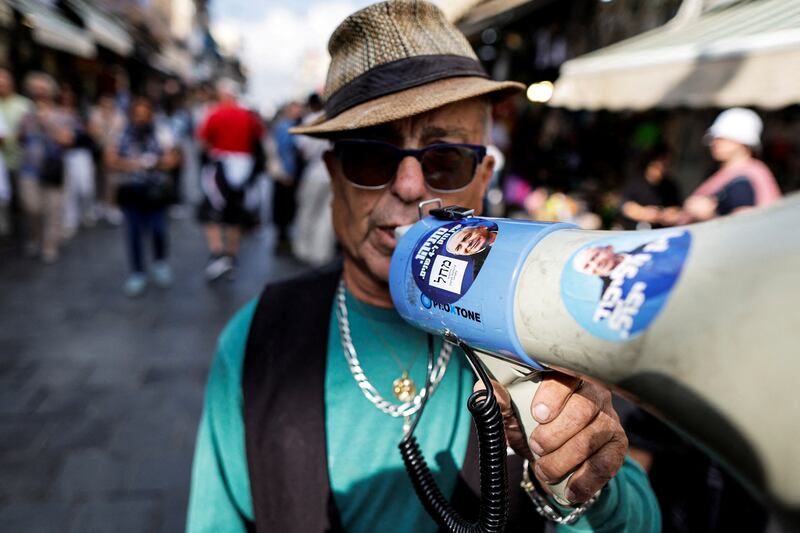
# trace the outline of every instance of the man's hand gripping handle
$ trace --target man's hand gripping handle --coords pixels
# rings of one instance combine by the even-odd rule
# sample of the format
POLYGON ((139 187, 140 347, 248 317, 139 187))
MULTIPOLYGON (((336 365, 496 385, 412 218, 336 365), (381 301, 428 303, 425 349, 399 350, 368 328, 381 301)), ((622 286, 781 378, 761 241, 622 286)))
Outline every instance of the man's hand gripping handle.
MULTIPOLYGON (((501 385, 507 392, 510 399, 510 406, 519 424, 519 428, 525 437, 525 446, 534 460, 539 459, 539 455, 533 451, 527 443, 539 423, 532 414, 532 401, 541 382, 542 373, 496 357, 477 351, 478 356, 494 381, 501 385)), ((572 471, 561 479, 553 483, 546 484, 548 489, 559 504, 567 506, 572 505, 566 497, 566 487, 572 475, 572 471)), ((519 444, 509 441, 509 445, 519 454, 519 444)), ((498 387, 495 392, 501 395, 499 400, 503 405, 502 396, 502 390, 498 387)), ((508 416, 504 413, 507 427, 511 423, 508 416)))

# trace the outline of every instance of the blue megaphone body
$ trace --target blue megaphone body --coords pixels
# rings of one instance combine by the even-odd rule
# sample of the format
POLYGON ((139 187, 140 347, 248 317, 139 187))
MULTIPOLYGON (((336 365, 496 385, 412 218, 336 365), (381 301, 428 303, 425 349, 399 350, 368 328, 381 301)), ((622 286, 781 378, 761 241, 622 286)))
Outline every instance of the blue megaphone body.
POLYGON ((542 370, 542 366, 527 354, 519 343, 514 322, 513 306, 516 283, 527 255, 542 238, 559 229, 574 228, 571 224, 522 221, 471 217, 455 220, 444 220, 429 216, 409 228, 400 240, 392 258, 390 274, 390 287, 393 300, 400 315, 406 320, 430 333, 442 335, 446 332, 457 332, 460 339, 474 347, 516 361, 533 369, 542 370), (481 271, 492 272, 481 275, 481 271))

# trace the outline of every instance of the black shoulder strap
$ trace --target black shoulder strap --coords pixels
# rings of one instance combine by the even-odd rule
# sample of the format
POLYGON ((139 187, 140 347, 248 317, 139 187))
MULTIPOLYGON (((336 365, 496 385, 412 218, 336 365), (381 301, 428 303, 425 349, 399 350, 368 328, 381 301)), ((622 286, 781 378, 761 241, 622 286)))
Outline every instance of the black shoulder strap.
POLYGON ((269 286, 263 292, 253 318, 246 347, 242 381, 246 452, 257 531, 299 532, 340 530, 332 501, 328 475, 324 412, 324 383, 330 312, 337 284, 341 274, 341 265, 324 271, 269 286))

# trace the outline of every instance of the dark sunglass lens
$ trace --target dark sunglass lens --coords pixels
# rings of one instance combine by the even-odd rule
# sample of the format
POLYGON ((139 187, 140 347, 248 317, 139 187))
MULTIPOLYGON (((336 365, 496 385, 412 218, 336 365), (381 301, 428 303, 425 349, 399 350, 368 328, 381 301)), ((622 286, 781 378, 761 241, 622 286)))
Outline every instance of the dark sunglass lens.
POLYGON ((472 179, 477 162, 475 153, 467 147, 443 146, 434 148, 425 152, 422 161, 423 173, 429 186, 434 189, 445 190, 454 190, 464 187, 469 184, 472 179))
POLYGON ((389 146, 378 143, 374 144, 368 143, 341 144, 340 151, 340 158, 345 176, 354 184, 366 187, 378 187, 383 186, 390 182, 396 169, 396 159, 394 150, 389 146))

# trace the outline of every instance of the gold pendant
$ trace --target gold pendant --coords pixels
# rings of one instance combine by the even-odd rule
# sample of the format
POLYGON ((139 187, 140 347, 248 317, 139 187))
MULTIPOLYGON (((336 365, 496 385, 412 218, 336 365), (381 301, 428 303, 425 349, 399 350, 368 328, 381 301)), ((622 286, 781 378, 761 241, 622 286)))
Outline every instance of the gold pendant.
POLYGON ((404 371, 400 377, 393 381, 393 392, 396 398, 402 402, 407 402, 412 400, 416 393, 417 389, 416 385, 409 377, 407 371, 404 371))

